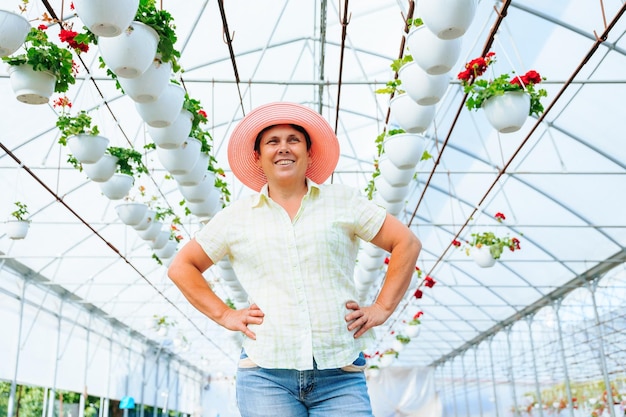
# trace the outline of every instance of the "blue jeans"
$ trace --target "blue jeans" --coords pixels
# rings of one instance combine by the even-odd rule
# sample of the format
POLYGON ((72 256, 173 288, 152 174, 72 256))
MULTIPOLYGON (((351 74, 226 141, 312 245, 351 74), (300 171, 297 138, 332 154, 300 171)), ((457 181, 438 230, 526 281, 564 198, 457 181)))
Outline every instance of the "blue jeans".
MULTIPOLYGON (((236 392, 238 407, 242 417, 305 417, 309 416, 328 417, 373 417, 364 371, 351 372, 340 369, 318 370, 314 362, 314 370, 301 371, 286 369, 266 369, 258 367, 238 368, 236 380, 236 392)), ((365 365, 365 360, 362 353, 353 365, 365 365)), ((247 357, 244 351, 241 358, 247 357)))

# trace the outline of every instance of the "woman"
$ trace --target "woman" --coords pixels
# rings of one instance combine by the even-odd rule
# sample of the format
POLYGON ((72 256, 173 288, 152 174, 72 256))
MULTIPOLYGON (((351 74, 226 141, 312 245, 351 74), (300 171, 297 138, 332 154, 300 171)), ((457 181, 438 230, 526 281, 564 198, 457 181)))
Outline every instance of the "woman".
POLYGON ((244 333, 245 338, 237 374, 237 401, 242 416, 372 416, 363 369, 365 362, 362 351, 373 335, 370 329, 383 323, 389 318, 407 290, 421 246, 420 241, 407 227, 354 189, 340 184, 323 185, 335 168, 339 157, 338 140, 328 123, 310 108, 293 103, 271 103, 253 110, 237 126, 230 137, 228 152, 230 168, 241 182, 259 193, 234 202, 216 215, 178 252, 167 273, 185 296, 198 310, 225 328, 244 333), (358 305, 353 279, 354 267, 360 240, 368 241, 391 253, 383 288, 372 305, 358 305), (207 285, 202 273, 224 256, 228 257, 241 284, 249 296, 250 306, 239 310, 230 309, 207 285))

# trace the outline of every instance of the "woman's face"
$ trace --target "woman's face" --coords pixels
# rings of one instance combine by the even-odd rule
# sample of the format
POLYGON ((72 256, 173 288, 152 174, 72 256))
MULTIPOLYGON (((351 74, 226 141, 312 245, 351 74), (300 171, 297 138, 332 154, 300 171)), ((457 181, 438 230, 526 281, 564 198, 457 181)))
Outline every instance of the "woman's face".
POLYGON ((268 181, 277 180, 295 179, 300 180, 305 178, 307 169, 310 163, 310 154, 307 148, 306 140, 303 134, 289 125, 278 125, 266 130, 261 138, 259 149, 259 153, 257 153, 257 164, 264 172, 268 181))

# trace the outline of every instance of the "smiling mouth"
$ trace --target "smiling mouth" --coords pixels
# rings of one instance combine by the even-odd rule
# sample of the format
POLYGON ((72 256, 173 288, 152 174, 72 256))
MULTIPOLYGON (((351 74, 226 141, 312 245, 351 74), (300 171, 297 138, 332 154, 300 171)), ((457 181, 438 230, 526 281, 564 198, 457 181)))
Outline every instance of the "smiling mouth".
POLYGON ((294 161, 292 160, 284 160, 284 159, 275 162, 275 165, 280 165, 284 166, 289 165, 294 163, 294 161))

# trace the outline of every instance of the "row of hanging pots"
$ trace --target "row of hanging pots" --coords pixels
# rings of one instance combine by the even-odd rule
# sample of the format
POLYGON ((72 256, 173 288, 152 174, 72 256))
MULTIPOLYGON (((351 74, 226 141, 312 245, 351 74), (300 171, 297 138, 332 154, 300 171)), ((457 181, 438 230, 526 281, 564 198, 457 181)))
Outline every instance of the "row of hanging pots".
POLYGON ((423 21, 425 26, 440 39, 448 40, 458 38, 465 34, 474 19, 477 5, 477 0, 420 0, 417 5, 417 16, 420 16, 423 21))
POLYGON ((163 228, 163 223, 155 219, 156 211, 150 208, 147 204, 135 202, 125 202, 117 205, 115 208, 119 218, 125 224, 132 227, 137 233, 139 237, 147 242, 150 247, 160 259, 169 259, 175 252, 177 246, 177 242, 171 238, 171 234, 169 228, 163 228))

